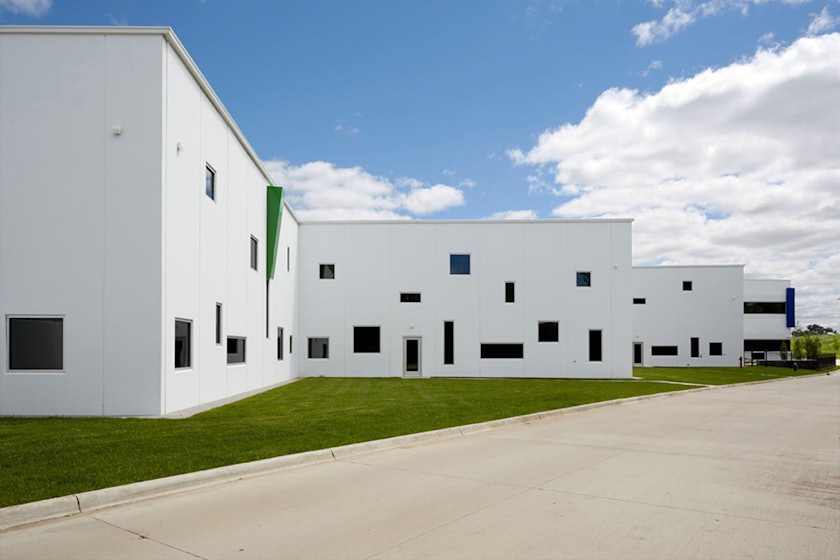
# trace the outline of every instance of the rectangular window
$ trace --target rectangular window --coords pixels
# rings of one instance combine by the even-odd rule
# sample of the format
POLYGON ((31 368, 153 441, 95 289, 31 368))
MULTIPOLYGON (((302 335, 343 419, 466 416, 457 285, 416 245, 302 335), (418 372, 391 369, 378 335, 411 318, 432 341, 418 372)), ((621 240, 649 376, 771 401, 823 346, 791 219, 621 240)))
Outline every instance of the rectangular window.
POLYGON ((290 270, 290 247, 287 247, 287 253, 286 257, 287 265, 287 272, 291 271, 290 270))
POLYGON ((246 339, 238 337, 227 337, 227 363, 232 364, 245 363, 246 359, 246 339))
POLYGON ((700 357, 700 339, 693 337, 690 340, 690 354, 692 358, 696 358, 700 357))
POLYGON ((591 272, 584 271, 576 272, 576 286, 581 287, 591 287, 591 272))
POLYGON ((744 302, 744 314, 786 314, 786 302, 744 302))
POLYGON ((206 165, 205 182, 205 193, 210 199, 215 200, 216 189, 215 180, 215 172, 211 166, 208 164, 206 165))
POLYGON ((250 265, 253 270, 258 270, 258 240, 254 236, 250 236, 250 265))
POLYGON ((216 303, 215 312, 215 343, 219 345, 222 343, 222 303, 216 303))
POLYGON ((329 359, 329 338, 321 337, 319 338, 308 338, 308 359, 329 359))
POLYGON ((538 342, 559 342, 559 322, 555 321, 542 321, 538 323, 538 342))
POLYGON ((651 346, 651 356, 678 356, 678 346, 651 346))
POLYGON ((444 365, 454 365, 454 321, 444 321, 444 365))
POLYGON ((191 365, 191 322, 183 320, 175 320, 175 368, 189 368, 191 365))
POLYGON ((682 287, 683 291, 692 291, 693 289, 693 282, 691 281, 683 281, 682 283, 682 287))
POLYGON ((645 305, 646 303, 646 298, 633 298, 633 304, 636 305, 645 305))
POLYGON ((293 352, 293 335, 290 335, 289 340, 289 354, 291 355, 293 352))
POLYGON ((57 317, 9 317, 8 322, 8 338, 9 370, 63 370, 63 318, 57 317))
POLYGON ((450 254, 450 275, 470 275, 470 261, 471 255, 467 254, 450 254))
POLYGON ((354 329, 354 353, 380 353, 380 327, 376 326, 356 326, 354 329))
POLYGON ((277 361, 283 360, 284 356, 284 331, 283 327, 277 327, 277 342, 276 340, 277 347, 277 361))
POLYGON ((602 330, 589 330, 589 362, 598 362, 602 361, 602 330))
POLYGON ((335 279, 335 264, 319 264, 319 279, 335 279))
POLYGON ((714 356, 723 356, 722 347, 722 342, 709 342, 709 355, 714 356))
POLYGON ((505 303, 515 303, 515 282, 505 282, 505 303))
POLYGON ((421 303, 421 293, 400 293, 400 303, 421 303))
POLYGON ((511 343, 481 343, 481 353, 480 357, 483 359, 521 359, 524 355, 523 344, 511 343))

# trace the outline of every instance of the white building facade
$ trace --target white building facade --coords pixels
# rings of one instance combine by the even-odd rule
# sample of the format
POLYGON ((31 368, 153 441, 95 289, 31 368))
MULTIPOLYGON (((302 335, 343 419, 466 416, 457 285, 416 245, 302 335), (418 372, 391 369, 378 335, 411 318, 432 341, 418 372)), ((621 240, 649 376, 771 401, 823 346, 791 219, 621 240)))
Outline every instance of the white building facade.
POLYGON ((278 328, 286 338, 294 333, 296 281, 290 261, 296 257, 297 220, 268 187, 272 181, 247 142, 175 36, 167 29, 52 29, 0 28, 0 293, 1 339, 0 414, 119 415, 158 415, 275 384, 294 376, 294 356, 278 357, 278 328), (267 280, 268 246, 280 254, 273 279, 267 280))
POLYGON ((746 331, 758 341, 789 337, 789 329, 778 328, 778 301, 793 305, 788 283, 744 283, 742 267, 631 267, 631 220, 579 220, 443 222, 300 222, 247 141, 174 34, 167 28, 0 28, 0 411, 4 415, 158 416, 229 398, 307 376, 630 378, 633 365, 738 365, 746 331), (744 312, 754 302, 771 302, 756 313, 744 312), (773 318, 758 317, 771 309, 773 318))
POLYGON ((739 366, 742 355, 744 324, 744 278, 742 265, 723 265, 719 266, 668 266, 634 267, 633 272, 633 364, 639 366, 739 366))
POLYGON ((780 352, 783 342, 788 349, 790 348, 791 329, 796 326, 795 308, 795 291, 789 280, 771 279, 746 279, 744 283, 744 348, 745 358, 758 360, 771 359, 781 359, 780 352))
POLYGON ((632 377, 628 341, 630 336, 631 222, 626 220, 607 221, 449 222, 340 222, 302 223, 300 227, 299 264, 299 327, 304 355, 299 357, 298 372, 300 376, 396 376, 409 375, 473 377, 632 377))

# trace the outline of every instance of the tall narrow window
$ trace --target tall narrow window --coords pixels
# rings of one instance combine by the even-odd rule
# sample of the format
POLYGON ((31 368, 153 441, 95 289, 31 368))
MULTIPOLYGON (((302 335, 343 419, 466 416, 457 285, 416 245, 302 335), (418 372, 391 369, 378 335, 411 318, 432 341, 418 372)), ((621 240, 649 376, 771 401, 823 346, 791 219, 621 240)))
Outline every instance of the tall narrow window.
POLYGON ((515 282, 505 282, 505 303, 515 303, 515 282))
POLYGON ((598 362, 602 361, 602 330, 589 330, 589 361, 594 362, 598 362))
POLYGON ((450 275, 470 275, 471 259, 469 254, 450 254, 450 275))
POLYGON ((576 274, 576 286, 581 287, 591 287, 591 272, 585 271, 577 271, 576 274))
POLYGON ((238 337, 227 337, 227 363, 230 364, 245 363, 246 359, 246 339, 238 337))
POLYGON ((250 240, 250 265, 253 270, 258 270, 258 239, 251 235, 250 240))
POLYGON ((444 321, 444 365, 450 365, 454 364, 454 321, 444 321))
POLYGON ((215 178, 215 172, 211 166, 208 164, 206 165, 205 180, 205 193, 210 199, 215 200, 216 191, 215 178))
POLYGON ((287 247, 287 253, 286 257, 287 265, 287 272, 291 271, 290 270, 290 247, 287 247))
POLYGON ((183 320, 175 320, 175 368, 187 368, 191 366, 191 322, 183 320))
POLYGON ((9 317, 8 322, 8 338, 9 370, 63 370, 63 317, 9 317))
POLYGON ((335 279, 335 264, 319 264, 319 279, 335 279))
POLYGON ((692 337, 690 341, 690 349, 692 358, 696 358, 700 357, 700 339, 698 338, 692 337))
POLYGON ((277 360, 283 360, 284 356, 284 331, 283 327, 277 327, 277 342, 276 340, 277 347, 277 360))
POLYGON ((289 354, 291 355, 293 352, 293 335, 290 335, 289 338, 289 354))
POLYGON ((219 345, 222 343, 222 303, 216 303, 215 312, 215 343, 219 345))

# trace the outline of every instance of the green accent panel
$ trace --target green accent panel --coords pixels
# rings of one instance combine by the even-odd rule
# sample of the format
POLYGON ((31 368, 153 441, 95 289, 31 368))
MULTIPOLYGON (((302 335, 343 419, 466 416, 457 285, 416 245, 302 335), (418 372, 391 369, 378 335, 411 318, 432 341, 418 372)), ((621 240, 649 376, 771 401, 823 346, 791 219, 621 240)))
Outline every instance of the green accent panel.
POLYGON ((280 228, 282 215, 284 193, 283 188, 269 185, 267 188, 267 223, 266 248, 267 252, 266 257, 266 279, 273 279, 275 268, 279 243, 280 228))

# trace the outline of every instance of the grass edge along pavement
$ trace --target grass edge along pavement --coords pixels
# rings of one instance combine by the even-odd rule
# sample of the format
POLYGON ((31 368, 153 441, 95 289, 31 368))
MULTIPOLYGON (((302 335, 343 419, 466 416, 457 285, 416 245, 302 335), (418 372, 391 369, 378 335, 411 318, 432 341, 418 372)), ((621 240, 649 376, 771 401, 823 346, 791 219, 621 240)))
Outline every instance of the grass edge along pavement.
POLYGON ((0 418, 0 507, 13 505, 256 460, 540 412, 629 397, 690 389, 697 385, 715 385, 786 377, 794 374, 785 368, 658 368, 633 370, 643 380, 511 379, 308 378, 184 419, 94 418, 0 418))

